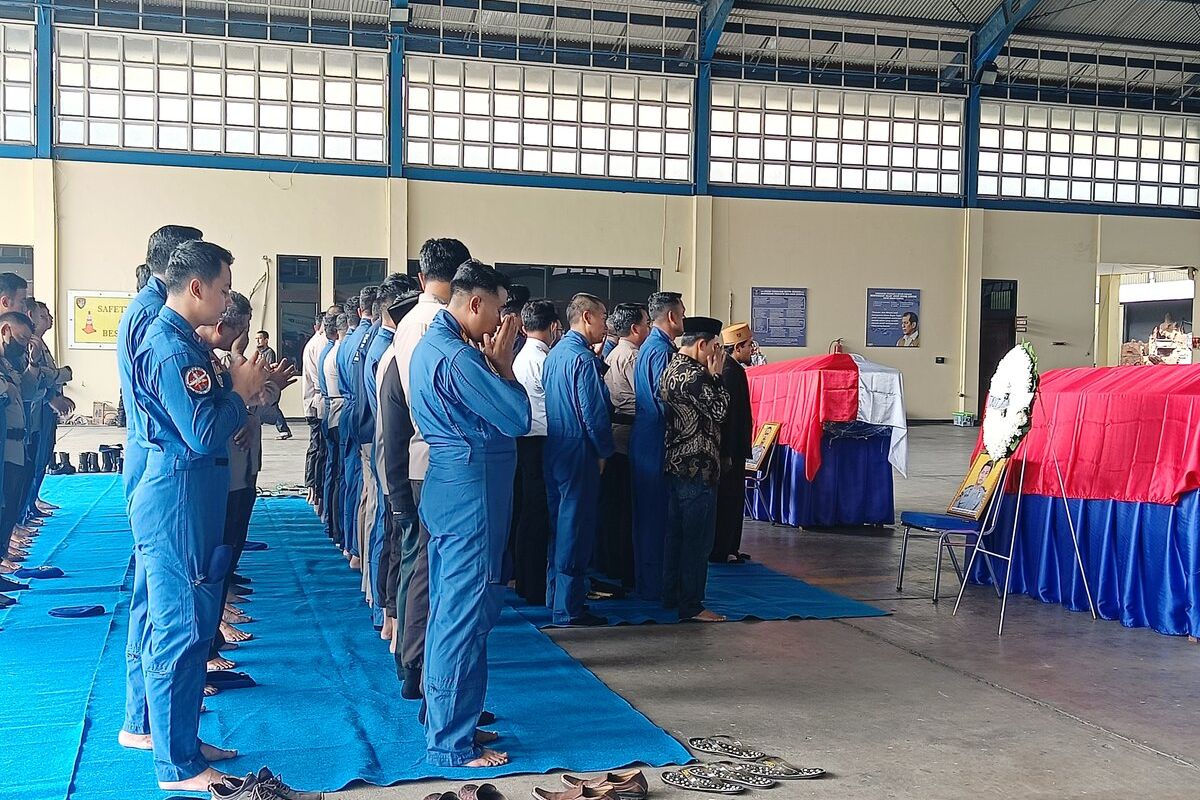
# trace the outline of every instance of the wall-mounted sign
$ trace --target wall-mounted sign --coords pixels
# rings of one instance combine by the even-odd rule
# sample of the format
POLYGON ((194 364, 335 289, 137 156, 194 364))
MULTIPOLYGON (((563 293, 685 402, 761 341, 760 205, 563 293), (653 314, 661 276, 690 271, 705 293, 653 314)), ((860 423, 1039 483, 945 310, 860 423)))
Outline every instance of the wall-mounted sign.
POLYGON ((807 345, 807 289, 786 287, 751 287, 751 325, 756 341, 763 346, 782 346, 803 347, 807 345))
POLYGON ((68 291, 68 347, 74 349, 116 349, 117 331, 120 319, 135 295, 131 292, 79 291, 68 291))
POLYGON ((1022 315, 1018 315, 1015 319, 1015 328, 1016 332, 1021 333, 1028 332, 1028 326, 1029 320, 1028 316, 1022 315))
POLYGON ((867 293, 867 319, 866 344, 870 347, 920 347, 919 319, 921 291, 917 289, 892 289, 868 288, 867 293))

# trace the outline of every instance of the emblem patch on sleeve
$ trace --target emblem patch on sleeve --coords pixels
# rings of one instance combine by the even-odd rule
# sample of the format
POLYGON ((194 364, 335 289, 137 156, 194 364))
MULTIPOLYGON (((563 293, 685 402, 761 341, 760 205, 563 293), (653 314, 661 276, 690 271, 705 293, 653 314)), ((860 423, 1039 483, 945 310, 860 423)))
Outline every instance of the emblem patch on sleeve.
POLYGON ((184 383, 188 390, 195 395, 206 395, 212 390, 212 380, 210 374, 205 368, 197 366, 185 367, 182 373, 184 383))

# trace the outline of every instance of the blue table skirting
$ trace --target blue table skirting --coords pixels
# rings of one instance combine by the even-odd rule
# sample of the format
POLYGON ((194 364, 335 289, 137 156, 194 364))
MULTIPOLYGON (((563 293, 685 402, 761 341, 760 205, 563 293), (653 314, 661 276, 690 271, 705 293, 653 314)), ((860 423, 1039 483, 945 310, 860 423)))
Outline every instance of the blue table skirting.
MULTIPOLYGON (((1080 550, 1098 615, 1107 620, 1118 620, 1127 627, 1149 627, 1163 634, 1200 636, 1200 490, 1186 495, 1175 505, 1098 500, 1068 500, 1080 539, 1080 550)), ((1022 499, 1010 592, 1026 594, 1048 603, 1060 603, 1073 611, 1087 611, 1089 605, 1077 568, 1065 510, 1061 498, 1026 494, 1022 499)), ((1008 552, 1017 498, 1006 495, 997 528, 988 549, 1008 552)), ((980 557, 970 576, 975 583, 991 583, 980 557)), ((1003 580, 1003 561, 993 564, 999 580, 1003 580)))
POLYGON ((864 438, 832 437, 827 434, 822 439, 822 464, 813 481, 805 479, 805 457, 788 447, 778 446, 774 454, 767 480, 762 483, 761 490, 747 489, 747 506, 753 519, 803 527, 822 527, 894 524, 893 472, 888 457, 890 434, 874 435, 864 438))

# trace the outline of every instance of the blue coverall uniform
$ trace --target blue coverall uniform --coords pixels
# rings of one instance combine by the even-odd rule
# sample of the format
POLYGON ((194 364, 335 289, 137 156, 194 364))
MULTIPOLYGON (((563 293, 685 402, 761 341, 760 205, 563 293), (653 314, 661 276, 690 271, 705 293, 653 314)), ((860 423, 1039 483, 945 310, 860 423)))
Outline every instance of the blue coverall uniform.
POLYGON ((243 401, 222 387, 212 369, 211 354, 185 319, 167 306, 148 330, 135 356, 132 400, 145 421, 146 465, 130 501, 130 521, 137 555, 144 562, 147 593, 147 628, 141 660, 157 776, 160 781, 180 781, 196 776, 209 766, 200 753, 199 719, 209 646, 221 613, 225 579, 233 549, 222 542, 229 481, 228 440, 244 422, 246 411, 243 401))
POLYGON ((635 589, 639 597, 648 600, 660 600, 662 595, 663 556, 669 488, 664 469, 665 447, 665 411, 660 392, 661 379, 675 348, 669 337, 655 326, 639 349, 634 368, 636 412, 630 435, 629 456, 632 471, 633 541, 635 564, 635 589))
MULTIPOLYGON (((377 463, 377 450, 373 435, 378 414, 377 368, 384 354, 394 337, 394 331, 378 324, 368 347, 363 363, 364 392, 369 410, 370 429, 372 433, 370 440, 370 453, 371 475, 363 478, 375 481, 378 501, 374 520, 369 521, 371 526, 368 541, 368 559, 373 585, 377 587, 385 536, 386 494, 377 463)), ((373 625, 383 625, 384 610, 377 596, 372 608, 373 625)))
MULTIPOLYGON (((145 444, 146 419, 134 401, 134 357, 142 343, 149 327, 156 320, 166 301, 167 291, 162 280, 152 275, 123 313, 118 328, 117 360, 122 393, 126 409, 127 441, 124 450, 123 482, 128 506, 132 493, 144 471, 147 451, 145 444)), ((146 630, 146 589, 144 568, 135 548, 133 581, 129 610, 129 636, 126 649, 126 717, 124 728, 127 732, 144 735, 149 733, 144 682, 140 658, 143 648, 141 637, 146 630)))
POLYGON ((597 526, 600 479, 599 460, 608 458, 614 451, 609 408, 609 393, 601 375, 600 362, 580 332, 570 331, 550 352, 545 361, 542 379, 546 395, 547 429, 544 458, 550 526, 546 591, 546 603, 555 624, 566 624, 585 613, 587 571, 594 547, 597 526))
POLYGON ((483 708, 487 685, 486 640, 499 615, 502 594, 501 571, 510 520, 516 457, 515 437, 528 433, 532 422, 528 397, 519 383, 498 378, 479 350, 464 340, 462 327, 446 309, 440 310, 413 354, 410 371, 412 416, 430 447, 430 461, 418 510, 431 538, 428 545, 430 606, 424 661, 427 761, 438 766, 460 766, 478 757, 480 750, 474 740, 476 724, 483 708))
POLYGON ((346 334, 336 356, 338 381, 343 400, 343 410, 339 425, 343 479, 341 497, 341 522, 344 548, 354 555, 359 555, 357 513, 363 482, 361 457, 353 422, 355 418, 356 388, 353 378, 353 366, 355 359, 360 353, 360 346, 370 330, 370 321, 364 318, 358 322, 357 326, 346 334))

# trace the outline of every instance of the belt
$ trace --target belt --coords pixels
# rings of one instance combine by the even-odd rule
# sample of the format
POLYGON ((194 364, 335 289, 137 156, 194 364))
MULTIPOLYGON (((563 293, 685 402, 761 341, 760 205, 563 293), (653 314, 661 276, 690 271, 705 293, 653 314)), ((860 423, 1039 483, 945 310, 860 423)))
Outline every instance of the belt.
POLYGON ((611 416, 611 422, 614 424, 632 425, 635 420, 635 415, 631 414, 618 413, 614 412, 611 416))
POLYGON ((6 438, 9 440, 14 440, 23 441, 25 438, 25 429, 13 429, 7 429, 6 438))
POLYGON ((147 461, 180 469, 197 469, 209 467, 222 467, 230 465, 228 457, 202 456, 187 456, 167 453, 151 450, 147 456, 147 461))

